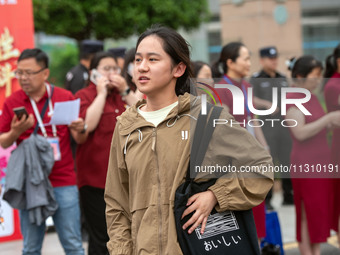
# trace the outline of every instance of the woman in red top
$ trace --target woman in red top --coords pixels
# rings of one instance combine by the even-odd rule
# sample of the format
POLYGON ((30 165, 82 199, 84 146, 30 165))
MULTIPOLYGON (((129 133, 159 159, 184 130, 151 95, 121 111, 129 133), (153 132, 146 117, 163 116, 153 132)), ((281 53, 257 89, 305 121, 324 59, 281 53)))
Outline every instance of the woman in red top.
MULTIPOLYGON (((296 226, 297 238, 301 254, 320 254, 320 243, 327 241, 327 237, 329 237, 331 224, 330 220, 333 208, 332 196, 334 191, 332 184, 334 180, 326 177, 332 177, 324 172, 324 166, 328 167, 330 163, 330 149, 327 142, 327 128, 340 125, 340 111, 325 114, 325 113, 315 94, 311 94, 311 99, 302 105, 312 114, 307 116, 294 105, 288 105, 287 110, 286 118, 289 124, 293 141, 293 145, 291 155, 291 172, 294 195, 294 201, 296 209, 296 226)), ((304 88, 311 92, 319 85, 322 71, 322 63, 311 56, 303 56, 296 61, 292 59, 291 69, 295 87, 304 88)), ((294 99, 303 98, 306 96, 301 93, 289 93, 287 98, 294 99)))
MULTIPOLYGON (((324 88, 324 92, 327 109, 330 112, 340 110, 340 43, 334 50, 333 54, 329 55, 326 60, 326 68, 324 76, 326 78, 330 78, 327 82, 324 88)), ((338 232, 338 239, 340 243, 340 202, 340 178, 334 179, 334 184, 336 188, 335 197, 335 212, 333 225, 333 229, 338 232)), ((333 132, 332 144, 331 153, 331 159, 333 164, 339 168, 340 162, 340 129, 335 129, 333 132)))
POLYGON ((76 97, 81 99, 80 116, 85 119, 85 123, 87 126, 84 130, 85 135, 76 141, 78 145, 76 153, 77 175, 81 203, 88 229, 89 235, 89 239, 88 254, 108 254, 106 244, 109 239, 107 233, 105 217, 105 210, 104 193, 110 148, 111 141, 116 122, 116 118, 124 112, 127 105, 131 105, 138 101, 133 91, 130 90, 125 80, 120 74, 120 70, 115 59, 110 53, 104 52, 96 53, 90 64, 91 76, 91 83, 85 88, 80 90, 76 93, 76 97))
MULTIPOLYGON (((218 62, 214 63, 213 70, 214 75, 218 75, 221 66, 223 72, 219 76, 224 78, 218 84, 231 84, 238 87, 238 88, 243 91, 246 103, 248 94, 247 89, 252 86, 243 79, 249 75, 251 63, 249 50, 241 43, 237 42, 232 42, 223 47, 218 62)), ((233 102, 233 96, 230 90, 226 89, 217 89, 219 95, 224 106, 228 108, 230 113, 234 116, 237 122, 241 123, 240 125, 248 129, 265 148, 269 148, 264 137, 262 130, 249 109, 245 102, 245 110, 242 115, 234 115, 233 102), (249 119, 253 120, 251 125, 256 127, 253 127, 247 125, 249 119)), ((254 216, 258 237, 263 239, 266 235, 265 208, 265 204, 263 201, 261 204, 253 208, 254 216)))

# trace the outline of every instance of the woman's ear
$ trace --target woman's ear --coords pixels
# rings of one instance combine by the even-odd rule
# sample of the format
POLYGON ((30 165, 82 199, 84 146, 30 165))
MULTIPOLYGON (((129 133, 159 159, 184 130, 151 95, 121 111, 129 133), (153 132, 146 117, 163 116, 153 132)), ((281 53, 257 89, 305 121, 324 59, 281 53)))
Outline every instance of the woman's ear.
POLYGON ((233 63, 232 59, 227 59, 226 62, 227 70, 232 69, 232 66, 234 62, 233 63))
POLYGON ((180 62, 174 69, 174 77, 177 78, 181 77, 184 73, 186 69, 186 65, 182 62, 180 62))

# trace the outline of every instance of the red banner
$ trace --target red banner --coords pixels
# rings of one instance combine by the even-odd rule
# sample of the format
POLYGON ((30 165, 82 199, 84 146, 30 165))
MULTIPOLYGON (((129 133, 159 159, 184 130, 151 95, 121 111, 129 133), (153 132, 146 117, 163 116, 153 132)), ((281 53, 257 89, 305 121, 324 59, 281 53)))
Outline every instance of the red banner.
POLYGON ((12 93, 20 88, 18 83, 14 76, 14 71, 16 68, 16 61, 22 51, 26 48, 34 48, 34 32, 33 17, 32 0, 0 0, 0 112, 3 105, 4 99, 12 93))
MULTIPOLYGON (((14 72, 16 68, 17 60, 21 52, 25 49, 34 47, 34 30, 33 17, 32 0, 0 0, 0 115, 3 107, 3 103, 6 97, 7 97, 20 88, 18 81, 14 78, 14 72)), ((7 203, 1 200, 0 215, 0 242, 18 239, 21 238, 18 212, 9 207, 7 203)), ((5 176, 7 163, 10 152, 14 147, 9 148, 11 149, 3 150, 0 147, 0 185, 4 184, 6 178, 5 176)))

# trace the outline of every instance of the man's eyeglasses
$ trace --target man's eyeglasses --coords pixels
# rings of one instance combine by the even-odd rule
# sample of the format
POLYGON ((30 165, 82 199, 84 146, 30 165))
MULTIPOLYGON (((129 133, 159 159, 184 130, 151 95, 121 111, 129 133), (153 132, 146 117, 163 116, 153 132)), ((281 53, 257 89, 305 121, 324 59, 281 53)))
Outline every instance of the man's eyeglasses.
POLYGON ((103 71, 108 72, 112 72, 116 74, 120 74, 121 73, 121 69, 117 66, 105 66, 101 68, 103 71))
POLYGON ((34 75, 37 74, 46 69, 46 67, 43 68, 39 70, 34 72, 35 71, 27 71, 17 70, 13 73, 15 73, 15 77, 18 78, 20 78, 25 75, 28 79, 29 78, 34 75))

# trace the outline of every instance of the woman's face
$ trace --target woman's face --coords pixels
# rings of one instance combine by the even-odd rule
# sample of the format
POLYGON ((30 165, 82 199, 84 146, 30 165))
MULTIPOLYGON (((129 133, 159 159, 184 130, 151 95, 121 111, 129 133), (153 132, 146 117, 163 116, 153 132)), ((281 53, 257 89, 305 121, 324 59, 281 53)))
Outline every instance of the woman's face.
POLYGON ((199 71, 197 75, 197 78, 207 79, 211 79, 212 77, 212 73, 211 68, 207 65, 203 65, 199 71))
POLYGON ((171 57, 164 51, 162 44, 162 39, 155 35, 150 35, 143 39, 138 46, 135 57, 134 80, 139 91, 149 96, 152 94, 165 93, 172 90, 174 93, 176 82, 176 65, 174 68, 171 57))
POLYGON ((228 73, 231 72, 237 77, 234 78, 243 78, 249 75, 250 71, 251 63, 250 59, 250 55, 249 51, 246 47, 242 46, 239 50, 239 57, 234 61, 236 62, 229 61, 227 60, 228 69, 228 73))
POLYGON ((108 57, 107 57, 100 60, 98 65, 96 69, 102 75, 108 78, 109 79, 110 74, 120 74, 120 69, 116 62, 114 58, 108 57))
POLYGON ((322 70, 320 67, 316 67, 308 74, 303 83, 303 87, 309 90, 310 91, 314 91, 319 85, 321 81, 322 75, 322 70))

